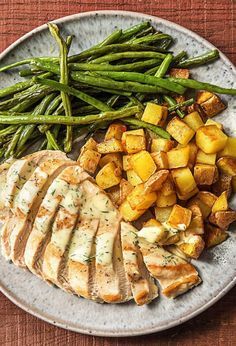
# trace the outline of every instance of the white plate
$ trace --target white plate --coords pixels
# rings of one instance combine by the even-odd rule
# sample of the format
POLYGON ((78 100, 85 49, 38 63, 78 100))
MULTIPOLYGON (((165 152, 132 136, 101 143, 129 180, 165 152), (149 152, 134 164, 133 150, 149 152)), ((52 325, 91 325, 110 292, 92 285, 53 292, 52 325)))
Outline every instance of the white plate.
MULTIPOLYGON (((65 293, 59 289, 49 286, 33 275, 8 263, 0 255, 0 290, 12 301, 26 311, 44 320, 61 327, 82 333, 104 336, 126 336, 146 334, 163 330, 178 325, 202 312, 218 300, 234 285, 236 276, 235 233, 231 232, 229 239, 219 246, 203 254, 196 265, 203 280, 202 284, 186 294, 174 300, 168 300, 162 296, 148 306, 139 307, 132 303, 116 305, 99 304, 65 293)), ((170 34, 177 39, 175 51, 187 50, 190 55, 196 55, 214 47, 205 40, 192 32, 178 25, 156 17, 131 12, 115 11, 99 11, 74 15, 57 20, 56 23, 61 24, 65 33, 77 36, 73 42, 72 53, 78 52, 78 48, 85 49, 100 41, 117 27, 125 28, 149 19, 155 27, 162 31, 170 34)), ((45 24, 22 37, 0 55, 1 65, 31 56, 57 55, 57 48, 49 34, 45 24)), ((193 76, 202 80, 229 87, 236 87, 235 79, 236 73, 235 68, 225 56, 221 53, 221 59, 213 64, 193 70, 193 76)), ((236 123, 235 118, 236 101, 231 97, 223 97, 229 103, 229 107, 218 118, 224 125, 226 130, 235 136, 236 123)), ((15 72, 1 74, 1 87, 7 86, 20 79, 15 72)))

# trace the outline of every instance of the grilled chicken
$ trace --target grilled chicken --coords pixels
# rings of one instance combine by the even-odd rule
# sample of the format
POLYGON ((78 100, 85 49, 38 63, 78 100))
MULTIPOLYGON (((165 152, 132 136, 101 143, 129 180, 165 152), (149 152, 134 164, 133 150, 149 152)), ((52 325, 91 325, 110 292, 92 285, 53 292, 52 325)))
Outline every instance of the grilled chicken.
POLYGON ((0 219, 4 224, 1 231, 1 247, 3 256, 18 266, 27 268, 33 273, 48 282, 56 285, 66 291, 98 302, 119 303, 134 299, 138 305, 147 304, 158 296, 158 289, 155 279, 160 283, 163 294, 169 297, 174 297, 186 291, 201 282, 195 267, 174 251, 170 252, 154 243, 150 243, 145 239, 140 237, 135 227, 122 221, 119 213, 107 194, 97 186, 93 179, 80 167, 78 163, 69 159, 61 151, 49 151, 45 150, 25 157, 19 160, 9 160, 0 166, 0 219))

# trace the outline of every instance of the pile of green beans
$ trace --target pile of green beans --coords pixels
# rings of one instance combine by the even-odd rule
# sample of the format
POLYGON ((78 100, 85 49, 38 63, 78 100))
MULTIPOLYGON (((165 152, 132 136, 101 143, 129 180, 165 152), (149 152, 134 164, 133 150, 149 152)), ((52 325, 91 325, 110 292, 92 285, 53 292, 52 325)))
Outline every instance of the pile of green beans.
POLYGON ((11 156, 20 157, 34 143, 38 141, 40 145, 38 149, 49 149, 71 151, 75 138, 82 134, 89 135, 100 129, 105 129, 113 120, 121 120, 131 128, 145 128, 156 136, 169 139, 170 135, 165 129, 141 120, 142 114, 147 102, 152 102, 167 106, 169 114, 175 114, 181 118, 185 116, 185 108, 195 102, 193 97, 177 103, 177 95, 185 95, 188 90, 204 90, 223 94, 236 95, 236 90, 201 82, 193 79, 175 78, 169 75, 170 68, 191 68, 210 63, 219 58, 219 54, 216 49, 195 57, 188 57, 186 52, 182 51, 175 55, 170 49, 175 39, 168 34, 157 31, 149 22, 142 22, 125 30, 117 29, 101 42, 86 50, 69 56, 69 52, 72 42, 72 36, 63 38, 56 24, 48 24, 49 30, 58 47, 59 55, 54 57, 35 57, 17 61, 5 66, 0 66, 0 73, 13 69, 18 69, 19 75, 28 79, 0 90, 0 160, 11 156))

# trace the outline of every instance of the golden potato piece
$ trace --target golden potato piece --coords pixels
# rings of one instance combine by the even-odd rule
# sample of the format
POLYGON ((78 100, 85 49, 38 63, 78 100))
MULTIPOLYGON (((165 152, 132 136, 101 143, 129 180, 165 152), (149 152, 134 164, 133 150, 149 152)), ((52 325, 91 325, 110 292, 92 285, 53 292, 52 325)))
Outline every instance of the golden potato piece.
POLYGON ((180 240, 176 245, 178 246, 181 251, 182 251, 188 256, 194 259, 198 259, 204 249, 205 245, 205 243, 203 239, 200 235, 194 234, 196 235, 189 235, 180 240))
POLYGON ((83 151, 78 160, 79 163, 82 168, 90 173, 94 173, 96 170, 100 160, 101 154, 94 150, 88 149, 84 151, 83 151))
POLYGON ((212 191, 215 195, 219 196, 222 192, 227 191, 227 197, 229 198, 231 194, 232 190, 232 181, 233 177, 225 174, 220 174, 218 179, 212 186, 212 191))
MULTIPOLYGON (((161 184, 160 189, 161 187, 161 191, 164 196, 168 196, 174 193, 175 191, 174 187, 173 182, 170 176, 168 177, 167 178, 163 184, 161 184)), ((160 172, 159 170, 158 174, 160 172)))
POLYGON ((157 196, 155 192, 148 192, 150 193, 145 192, 145 189, 144 184, 139 184, 141 185, 136 186, 127 197, 127 201, 128 201, 132 209, 142 210, 144 209, 148 209, 156 200, 157 196))
POLYGON ((188 200, 187 206, 188 208, 193 205, 197 205, 200 209, 204 220, 206 220, 209 215, 210 215, 211 211, 211 207, 210 207, 196 196, 194 197, 189 201, 188 200))
POLYGON ((120 195, 119 204, 120 204, 124 201, 134 188, 132 184, 128 181, 127 180, 122 178, 120 182, 120 195))
POLYGON ((201 210, 198 205, 194 205, 194 204, 188 207, 188 209, 192 211, 192 216, 190 224, 187 229, 185 233, 186 235, 195 234, 200 235, 204 234, 204 227, 203 216, 201 210))
POLYGON ((228 209, 227 192, 225 191, 217 198, 212 207, 212 213, 216 213, 218 211, 223 211, 228 210, 228 209))
POLYGON ((216 213, 212 213, 209 217, 209 221, 213 224, 219 227, 220 229, 227 230, 229 226, 232 222, 236 221, 236 211, 230 210, 226 210, 228 211, 217 211, 216 213))
POLYGON ((144 150, 132 155, 132 156, 130 160, 132 167, 132 168, 138 175, 142 180, 144 182, 148 180, 152 174, 154 174, 156 170, 156 165, 152 157, 149 152, 148 152, 144 150))
POLYGON ((173 206, 170 206, 166 207, 155 207, 155 216, 158 221, 162 223, 166 222, 168 219, 171 212, 173 208, 173 206))
POLYGON ((123 134, 126 130, 126 126, 124 124, 120 123, 114 123, 109 126, 107 131, 105 135, 105 141, 109 140, 114 138, 118 140, 121 140, 123 134))
POLYGON ((123 158, 123 168, 126 172, 127 171, 132 169, 132 166, 130 162, 130 159, 132 155, 124 155, 123 158))
POLYGON ((193 191, 197 186, 194 178, 191 171, 188 167, 184 168, 181 168, 175 169, 171 171, 172 177, 175 184, 179 193, 183 195, 187 194, 193 191))
POLYGON ((106 191, 112 202, 117 206, 119 206, 121 204, 120 201, 120 187, 121 186, 117 185, 112 187, 108 189, 106 190, 108 191, 106 191))
POLYGON ((228 156, 236 158, 236 138, 230 137, 228 137, 226 145, 223 150, 218 153, 218 156, 221 157, 228 156))
POLYGON ((156 165, 157 170, 168 169, 169 167, 168 162, 167 153, 163 151, 158 151, 160 152, 155 152, 151 153, 151 157, 152 157, 156 165))
POLYGON ((190 154, 189 157, 188 167, 191 169, 193 168, 196 162, 196 158, 198 150, 198 149, 197 145, 193 142, 192 142, 188 143, 188 145, 190 154))
POLYGON ((201 164, 196 164, 194 167, 194 178, 196 182, 197 185, 212 185, 215 180, 216 172, 217 168, 215 165, 201 164))
POLYGON ((173 68, 171 68, 169 72, 169 75, 176 78, 181 78, 188 79, 190 74, 190 73, 189 69, 173 68))
POLYGON ((218 114, 226 108, 226 106, 222 101, 219 96, 212 93, 207 92, 203 91, 198 93, 197 101, 201 106, 201 107, 205 113, 208 117, 212 117, 218 114))
POLYGON ((205 227, 205 243, 207 248, 209 248, 217 245, 221 243, 227 239, 228 235, 228 233, 221 229, 215 226, 208 224, 206 224, 205 227))
POLYGON ((120 183, 121 179, 121 172, 120 168, 116 166, 114 162, 109 162, 100 170, 96 176, 96 181, 97 185, 103 189, 106 189, 116 185, 120 183))
POLYGON ((100 159, 99 164, 99 166, 102 168, 104 166, 108 163, 110 162, 114 162, 117 166, 118 167, 123 168, 122 159, 122 157, 120 153, 110 153, 105 155, 100 159))
MULTIPOLYGON (((169 171, 167 170, 160 170, 152 175, 144 184, 145 192, 150 192, 157 191, 163 188, 164 185, 167 180, 167 178, 169 175, 169 171)), ((174 192, 174 190, 171 191, 174 192)))
POLYGON ((163 207, 174 206, 172 205, 176 204, 177 199, 176 194, 175 192, 167 196, 164 196, 161 191, 158 191, 157 193, 156 206, 159 207, 163 207))
POLYGON ((174 117, 168 124, 166 128, 166 129, 171 136, 179 143, 185 145, 187 145, 193 137, 195 133, 186 123, 178 118, 179 117, 174 117))
POLYGON ((236 176, 236 158, 228 157, 222 157, 217 161, 217 165, 219 169, 221 172, 230 176, 236 176))
POLYGON ((127 179, 133 186, 136 186, 142 183, 142 179, 139 176, 135 171, 131 169, 132 170, 128 170, 126 171, 127 179))
POLYGON ((216 153, 212 154, 207 154, 203 151, 202 150, 198 150, 196 157, 196 163, 202 164, 215 165, 216 161, 216 153))
POLYGON ((167 118, 168 112, 168 108, 164 106, 159 105, 154 103, 148 102, 143 113, 142 118, 141 120, 152 124, 160 126, 164 126, 165 122, 167 118))
POLYGON ((132 209, 128 201, 126 200, 120 205, 119 210, 121 214, 121 215, 125 221, 134 221, 138 219, 141 215, 145 213, 146 209, 142 210, 132 209))
POLYGON ((133 130, 124 132, 121 139, 123 147, 124 147, 126 152, 129 154, 137 153, 138 152, 146 149, 146 139, 145 134, 143 129, 139 129, 137 130, 133 130))
POLYGON ((162 151, 166 152, 170 150, 174 147, 175 144, 174 141, 162 138, 154 138, 152 139, 151 148, 151 152, 157 152, 162 151))
POLYGON ((177 195, 179 199, 179 200, 186 201, 188 200, 199 192, 199 190, 197 187, 195 188, 191 191, 187 193, 183 194, 182 194, 178 191, 177 190, 177 195))
POLYGON ((190 113, 184 117, 183 121, 194 131, 196 132, 198 128, 199 128, 204 125, 204 124, 200 115, 197 111, 193 111, 195 112, 190 113))
POLYGON ((207 119, 206 123, 205 121, 205 126, 213 125, 217 126, 220 130, 223 130, 223 125, 221 123, 217 122, 212 119, 207 119))
POLYGON ((185 167, 188 165, 190 154, 190 148, 189 146, 185 146, 187 147, 177 148, 173 149, 167 152, 168 164, 170 169, 185 167))
POLYGON ((199 192, 196 197, 202 201, 204 203, 205 203, 211 210, 214 204, 217 199, 217 196, 210 192, 206 191, 199 191, 199 192))
POLYGON ((106 141, 102 142, 98 144, 97 145, 97 149, 99 153, 103 154, 112 153, 123 152, 123 147, 120 141, 114 138, 113 138, 106 141))
POLYGON ((227 141, 227 137, 217 126, 213 125, 208 125, 210 126, 203 126, 198 129, 196 133, 196 143, 199 148, 204 152, 207 154, 213 154, 218 152, 222 150, 226 145, 227 141))
POLYGON ((192 211, 190 209, 184 208, 177 204, 175 204, 167 221, 169 225, 181 231, 185 231, 188 227, 190 224, 192 215, 192 211))

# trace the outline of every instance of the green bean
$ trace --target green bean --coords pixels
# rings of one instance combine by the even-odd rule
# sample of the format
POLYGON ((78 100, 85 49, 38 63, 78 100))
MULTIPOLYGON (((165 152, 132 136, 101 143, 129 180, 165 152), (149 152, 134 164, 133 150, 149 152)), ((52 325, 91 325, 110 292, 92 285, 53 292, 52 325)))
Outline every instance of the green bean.
POLYGON ((183 68, 197 66, 206 64, 210 62, 214 61, 219 58, 219 53, 217 49, 210 51, 201 55, 195 57, 191 57, 185 60, 179 62, 177 66, 180 68, 183 68))
POLYGON ((158 47, 164 51, 166 51, 173 42, 173 39, 171 38, 167 39, 165 39, 161 42, 158 44, 158 47))
POLYGON ((107 111, 111 110, 111 108, 101 101, 96 99, 93 97, 81 91, 75 89, 64 84, 56 82, 56 81, 45 79, 35 79, 36 82, 41 84, 50 86, 51 88, 56 90, 63 91, 76 97, 80 99, 102 111, 107 111))
POLYGON ((165 39, 172 39, 170 35, 166 34, 159 33, 155 33, 155 34, 142 37, 138 38, 135 38, 129 41, 129 43, 136 44, 148 44, 165 39))
POLYGON ((17 130, 13 136, 13 137, 8 146, 4 156, 7 158, 13 155, 14 153, 15 147, 16 147, 21 134, 24 127, 22 124, 17 130))
POLYGON ((122 110, 114 111, 103 112, 99 114, 93 115, 89 115, 77 117, 53 116, 47 116, 43 115, 33 116, 29 113, 20 113, 0 112, 0 124, 12 125, 16 124, 55 124, 76 126, 77 125, 85 125, 90 124, 96 121, 106 120, 110 121, 127 117, 134 115, 140 112, 140 107, 134 106, 122 110))
POLYGON ((173 60, 172 64, 176 66, 177 64, 185 58, 187 57, 187 53, 186 51, 182 51, 176 55, 173 59, 173 60))
POLYGON ((123 59, 132 58, 138 58, 145 59, 143 58, 159 59, 163 60, 165 58, 165 54, 157 52, 144 51, 140 52, 134 51, 126 51, 128 52, 114 53, 105 55, 97 58, 90 61, 91 64, 94 63, 98 64, 106 62, 118 60, 123 59))
POLYGON ((176 103, 176 104, 169 107, 168 110, 170 112, 172 112, 178 110, 180 108, 192 105, 194 103, 194 99, 192 98, 190 99, 189 99, 185 101, 180 103, 176 103))
POLYGON ((49 115, 53 113, 59 105, 61 102, 61 96, 59 95, 55 97, 48 106, 46 110, 45 111, 45 115, 49 115))
POLYGON ((125 30, 123 30, 122 35, 119 41, 122 42, 126 41, 127 40, 131 37, 135 35, 143 30, 144 30, 150 27, 150 22, 146 21, 131 27, 125 30))
POLYGON ((34 83, 30 80, 28 80, 26 81, 17 83, 17 84, 10 86, 0 90, 0 97, 3 97, 11 95, 15 93, 26 89, 30 87, 34 83))
POLYGON ((69 64, 70 69, 77 71, 75 70, 81 71, 79 70, 86 71, 107 71, 105 70, 114 71, 127 71, 138 70, 151 67, 151 66, 155 66, 161 62, 161 60, 159 59, 149 59, 149 60, 127 64, 119 65, 102 64, 80 63, 73 63, 69 64))
MULTIPOLYGON (((24 65, 29 64, 35 59, 33 58, 27 58, 29 59, 25 59, 8 65, 6 65, 0 68, 0 72, 3 72, 13 68, 16 67, 24 65)), ((55 61, 59 60, 57 58, 47 57, 41 57, 37 59, 41 59, 43 61, 55 61)))
MULTIPOLYGON (((53 24, 48 24, 49 29, 52 35, 58 44, 60 53, 59 55, 60 67, 60 83, 67 86, 69 81, 69 72, 67 62, 68 48, 66 43, 61 36, 58 28, 57 25, 53 24)), ((62 101, 65 111, 65 116, 71 117, 72 115, 72 111, 71 102, 69 96, 67 92, 61 90, 61 95, 62 101)), ((65 152, 70 152, 72 148, 72 143, 73 139, 72 128, 68 125, 66 131, 66 136, 65 140, 64 147, 65 152)))
POLYGON ((95 46, 98 47, 103 47, 108 45, 113 44, 119 40, 122 35, 122 30, 120 29, 118 29, 116 30, 107 37, 100 43, 97 45, 95 46))
MULTIPOLYGON (((173 107, 177 105, 177 104, 176 100, 172 97, 167 95, 164 95, 163 97, 166 102, 167 102, 170 107, 173 107)), ((177 109, 176 112, 179 116, 180 118, 184 118, 185 114, 179 109, 177 109)))
POLYGON ((142 83, 157 86, 163 88, 167 90, 172 91, 179 94, 183 94, 185 92, 185 88, 183 87, 179 88, 179 85, 176 83, 169 83, 169 79, 164 79, 153 76, 147 75, 141 73, 133 72, 121 72, 103 71, 99 71, 98 74, 112 78, 116 80, 126 81, 130 81, 142 83))
POLYGON ((149 123, 145 122, 144 121, 132 118, 126 118, 122 120, 125 123, 129 125, 133 125, 150 130, 157 135, 161 137, 166 139, 170 139, 170 137, 169 133, 162 128, 158 126, 153 125, 149 123))
POLYGON ((46 136, 48 143, 51 146, 49 147, 55 150, 61 150, 61 149, 56 140, 54 136, 51 131, 46 131, 46 136))
POLYGON ((217 93, 222 94, 236 95, 236 89, 232 88, 225 88, 215 85, 208 83, 202 82, 195 80, 191 79, 187 79, 170 77, 166 80, 177 83, 182 86, 187 88, 199 90, 204 90, 217 93))
POLYGON ((155 77, 159 77, 160 78, 164 77, 173 59, 173 58, 172 54, 167 54, 165 58, 162 62, 157 71, 155 74, 155 77))
POLYGON ((12 125, 10 126, 3 128, 5 129, 0 130, 0 138, 5 137, 16 132, 17 128, 17 126, 16 125, 12 125))

